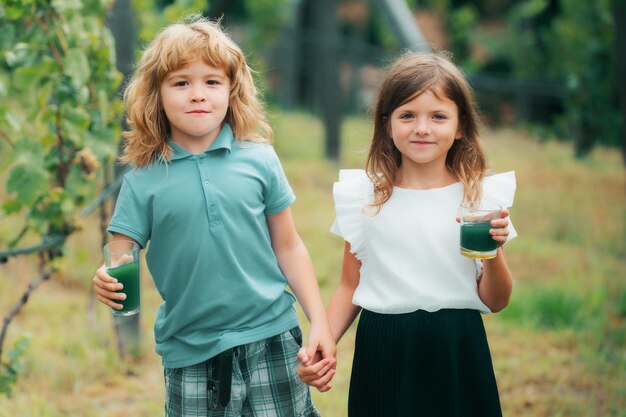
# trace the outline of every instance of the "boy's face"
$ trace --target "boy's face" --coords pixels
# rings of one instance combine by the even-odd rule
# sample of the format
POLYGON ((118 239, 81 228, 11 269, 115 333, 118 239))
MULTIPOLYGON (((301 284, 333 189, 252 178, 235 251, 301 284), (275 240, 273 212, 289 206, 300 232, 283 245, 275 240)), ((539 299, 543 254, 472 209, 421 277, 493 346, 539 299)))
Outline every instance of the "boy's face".
POLYGON ((169 73, 164 79, 160 89, 162 104, 170 126, 172 140, 185 149, 196 154, 202 153, 211 145, 221 130, 221 125, 226 116, 229 105, 230 81, 224 69, 210 66, 199 60, 191 64, 169 73))
POLYGON ((457 105, 440 92, 437 92, 437 97, 432 91, 428 90, 393 110, 389 123, 391 136, 397 149, 402 153, 402 164, 433 165, 445 166, 446 156, 454 141, 462 137, 462 132, 459 125, 457 105))

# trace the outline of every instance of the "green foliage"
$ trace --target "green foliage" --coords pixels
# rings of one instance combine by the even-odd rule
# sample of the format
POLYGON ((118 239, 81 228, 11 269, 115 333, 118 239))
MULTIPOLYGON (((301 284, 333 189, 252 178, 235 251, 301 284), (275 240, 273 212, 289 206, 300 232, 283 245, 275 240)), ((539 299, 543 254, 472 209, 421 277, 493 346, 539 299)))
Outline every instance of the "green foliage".
POLYGON ((482 2, 467 2, 460 4, 451 0, 427 0, 423 1, 408 2, 414 8, 420 7, 429 9, 434 11, 443 18, 450 40, 450 44, 447 48, 454 52, 455 61, 462 64, 467 69, 474 70, 480 65, 473 60, 469 52, 469 48, 470 40, 480 20, 481 12, 479 9, 482 2))
POLYGON ((77 207, 94 195, 93 182, 102 162, 115 158, 121 104, 115 93, 122 78, 115 68, 112 36, 104 26, 104 18, 110 1, 98 0, 11 0, 0 5, 0 133, 0 137, 9 145, 7 159, 11 161, 6 188, 9 196, 0 209, 6 215, 26 213, 25 227, 39 234, 58 233, 69 234, 74 228, 73 218, 77 207))
POLYGON ((0 395, 11 396, 13 387, 17 380, 18 376, 22 369, 22 358, 28 347, 30 338, 27 336, 21 336, 15 343, 13 348, 8 353, 9 362, 1 363, 0 366, 0 395))
POLYGON ((197 13, 202 11, 204 7, 206 7, 207 2, 203 0, 174 0, 171 4, 162 9, 162 14, 165 19, 165 22, 169 23, 177 20, 181 18, 184 14, 192 12, 193 13, 197 13))
POLYGON ((573 137, 579 157, 588 154, 594 144, 617 146, 621 143, 624 132, 624 127, 618 109, 615 39, 614 41, 614 24, 611 9, 611 0, 601 0, 590 2, 583 0, 560 0, 557 7, 547 0, 527 0, 519 3, 511 12, 510 17, 513 30, 510 40, 511 47, 507 49, 516 75, 521 78, 542 79, 556 82, 566 87, 566 96, 563 102, 565 113, 556 126, 558 136, 573 137))
POLYGON ((455 51, 455 59, 466 62, 465 66, 468 70, 476 68, 477 64, 473 62, 469 53, 468 48, 469 40, 478 21, 478 13, 475 7, 471 5, 465 5, 454 9, 449 18, 450 34, 452 45, 452 50, 455 51))
POLYGON ((620 295, 617 298, 615 305, 617 314, 622 318, 626 318, 626 289, 624 289, 620 295))
POLYGON ((250 39, 252 40, 252 47, 258 49, 272 42, 276 42, 281 29, 282 29, 289 19, 295 18, 291 14, 293 6, 289 0, 245 0, 245 5, 253 25, 251 29, 250 39))
MULTIPOLYGON (((246 19, 247 33, 245 39, 248 43, 245 50, 261 50, 276 41, 281 30, 289 19, 293 19, 292 13, 293 6, 289 0, 243 0, 243 10, 237 12, 244 12, 246 19)), ((140 38, 145 42, 150 41, 158 31, 169 23, 179 20, 189 14, 202 13, 209 8, 210 3, 205 0, 174 0, 164 7, 160 2, 153 0, 139 0, 132 3, 137 12, 137 16, 140 22, 140 38)), ((225 14, 223 24, 233 23, 233 15, 225 14)))
POLYGON ((540 0, 502 1, 486 0, 475 1, 431 0, 422 1, 408 0, 409 5, 414 8, 426 8, 437 12, 442 18, 450 39, 449 49, 454 53, 455 61, 470 72, 499 71, 518 79, 551 83, 564 89, 565 95, 562 99, 563 115, 555 119, 546 130, 546 135, 573 141, 578 156, 586 156, 595 144, 617 148, 623 141, 625 126, 619 111, 616 62, 615 25, 612 13, 612 2, 621 0, 600 0, 596 1, 578 0, 540 0), (501 27, 495 34, 494 27, 501 27))
POLYGON ((502 317, 516 321, 520 323, 527 323, 542 328, 549 329, 572 328, 582 328, 584 324, 581 319, 582 313, 583 301, 580 296, 570 291, 557 288, 550 288, 546 289, 537 289, 531 292, 524 292, 515 295, 510 305, 501 313, 502 317))

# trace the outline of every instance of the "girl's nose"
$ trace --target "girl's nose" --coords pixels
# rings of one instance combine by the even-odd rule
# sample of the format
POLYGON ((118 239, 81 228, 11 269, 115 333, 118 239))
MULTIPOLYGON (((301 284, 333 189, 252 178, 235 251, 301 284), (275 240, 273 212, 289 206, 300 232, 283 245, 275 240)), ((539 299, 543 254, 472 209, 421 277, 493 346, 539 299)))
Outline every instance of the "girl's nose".
POLYGON ((421 121, 417 121, 414 130, 415 133, 419 135, 426 135, 431 134, 431 130, 425 122, 421 121))

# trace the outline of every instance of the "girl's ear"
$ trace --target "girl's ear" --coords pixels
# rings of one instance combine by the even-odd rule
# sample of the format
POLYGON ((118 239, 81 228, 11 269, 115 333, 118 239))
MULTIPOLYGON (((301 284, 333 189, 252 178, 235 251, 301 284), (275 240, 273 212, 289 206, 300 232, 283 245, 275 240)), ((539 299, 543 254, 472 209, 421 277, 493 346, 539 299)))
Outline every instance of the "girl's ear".
POLYGON ((392 139, 392 134, 391 125, 389 121, 389 116, 383 115, 381 118, 382 122, 385 127, 386 134, 388 138, 392 139))
POLYGON ((463 136, 463 127, 459 124, 457 131, 455 135, 455 139, 458 140, 462 138, 463 136))

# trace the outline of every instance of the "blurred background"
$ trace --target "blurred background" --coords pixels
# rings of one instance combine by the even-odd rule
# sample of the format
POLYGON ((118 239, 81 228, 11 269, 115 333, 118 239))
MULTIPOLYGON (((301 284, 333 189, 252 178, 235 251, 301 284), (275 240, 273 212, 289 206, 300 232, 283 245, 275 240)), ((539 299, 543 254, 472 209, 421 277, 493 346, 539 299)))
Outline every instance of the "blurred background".
MULTIPOLYGON (((343 242, 328 232, 334 217, 331 189, 339 168, 363 168, 372 129, 369 110, 386 65, 405 50, 448 50, 470 79, 485 126, 483 134, 491 171, 517 171, 518 189, 511 215, 520 236, 505 248, 516 281, 510 306, 501 313, 485 316, 505 416, 626 416, 626 49, 626 3, 622 0, 485 0, 479 1, 445 0, 0 0, 0 318, 0 417, 113 416, 162 416, 164 393, 161 360, 155 353, 152 327, 159 298, 145 265, 142 270, 142 313, 132 320, 115 319, 91 294, 91 277, 102 260, 101 252, 122 169, 115 163, 124 122, 120 94, 142 48, 162 27, 192 12, 218 19, 245 52, 269 111, 275 146, 298 198, 293 207, 297 227, 313 258, 324 300, 328 301, 339 280, 343 242)), ((354 335, 354 325, 339 344, 339 366, 332 391, 312 394, 324 416, 345 417, 354 335)), ((309 326, 301 313, 303 329, 309 326)))

